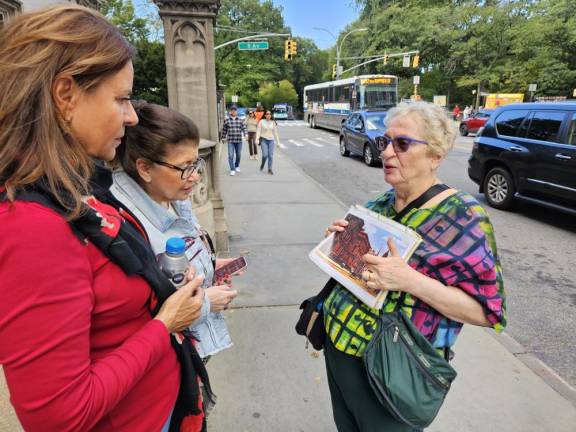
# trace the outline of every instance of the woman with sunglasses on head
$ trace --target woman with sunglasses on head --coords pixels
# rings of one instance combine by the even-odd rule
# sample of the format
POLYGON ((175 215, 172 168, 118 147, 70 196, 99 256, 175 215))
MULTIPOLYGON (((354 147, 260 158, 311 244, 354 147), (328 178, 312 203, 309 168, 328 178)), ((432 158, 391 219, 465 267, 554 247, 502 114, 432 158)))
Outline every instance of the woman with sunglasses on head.
POLYGON ((195 322, 191 328, 199 342, 198 346, 200 355, 205 360, 220 351, 229 348, 232 344, 222 312, 238 294, 229 284, 213 280, 214 270, 232 259, 216 259, 210 238, 200 225, 193 213, 190 197, 204 170, 205 162, 199 155, 199 138, 197 126, 183 114, 165 107, 141 101, 133 101, 133 106, 139 118, 138 125, 127 128, 125 137, 117 152, 111 192, 142 221, 154 252, 158 255, 165 251, 166 241, 172 237, 183 238, 186 243, 186 255, 196 274, 204 277, 205 298, 200 319, 195 322))
MULTIPOLYGON (((392 219, 406 208, 410 209, 398 221, 419 233, 423 241, 407 263, 398 255, 394 241, 388 240, 389 254, 385 257, 367 255, 363 257, 368 269, 362 275, 369 288, 390 291, 381 310, 369 308, 338 283, 323 304, 326 330, 325 357, 335 422, 340 432, 413 431, 410 427, 396 419, 378 400, 369 384, 362 357, 377 327, 380 313, 394 311, 397 305, 438 352, 447 359, 451 358, 451 349, 464 323, 501 329, 506 325, 505 298, 501 269, 492 226, 486 212, 470 194, 442 185, 437 170, 454 144, 456 133, 452 122, 439 106, 423 103, 401 104, 389 111, 386 117, 387 134, 377 139, 382 158, 385 180, 392 188, 377 198, 367 203, 365 207, 392 219), (409 205, 428 192, 421 207, 409 205)), ((346 230, 346 220, 336 220, 326 231, 326 235, 346 230)))
POLYGON ((64 5, 24 14, 6 22, 0 32, 0 255, 0 358, 13 406, 25 431, 200 431, 203 423, 198 377, 209 386, 205 369, 185 329, 200 316, 204 293, 199 275, 176 291, 170 280, 161 273, 139 220, 110 194, 111 174, 104 164, 112 160, 126 128, 139 122, 130 101, 133 81, 132 58, 136 51, 114 26, 95 10, 74 5, 64 5))
POLYGON ((256 141, 260 140, 262 153, 262 159, 260 168, 261 172, 268 161, 268 174, 273 174, 272 166, 273 162, 274 146, 280 144, 277 125, 270 110, 266 110, 263 119, 258 124, 256 137, 256 141))

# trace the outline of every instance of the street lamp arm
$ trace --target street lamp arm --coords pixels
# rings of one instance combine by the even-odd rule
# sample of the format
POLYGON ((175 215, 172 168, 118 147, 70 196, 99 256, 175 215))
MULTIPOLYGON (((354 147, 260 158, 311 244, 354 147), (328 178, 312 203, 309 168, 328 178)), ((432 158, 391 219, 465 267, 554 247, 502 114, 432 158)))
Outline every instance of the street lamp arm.
POLYGON ((355 29, 351 31, 344 35, 340 43, 338 50, 338 52, 341 52, 342 46, 344 41, 350 34, 358 32, 363 32, 369 30, 366 28, 361 28, 359 29, 355 29))

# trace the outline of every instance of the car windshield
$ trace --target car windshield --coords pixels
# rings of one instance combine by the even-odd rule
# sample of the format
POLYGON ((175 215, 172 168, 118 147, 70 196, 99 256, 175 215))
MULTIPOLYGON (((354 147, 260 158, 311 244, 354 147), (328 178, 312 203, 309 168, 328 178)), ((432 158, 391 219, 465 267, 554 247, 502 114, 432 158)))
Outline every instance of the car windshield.
POLYGON ((366 115, 366 128, 369 130, 377 130, 384 131, 385 127, 384 122, 385 116, 384 112, 379 114, 370 114, 366 115))

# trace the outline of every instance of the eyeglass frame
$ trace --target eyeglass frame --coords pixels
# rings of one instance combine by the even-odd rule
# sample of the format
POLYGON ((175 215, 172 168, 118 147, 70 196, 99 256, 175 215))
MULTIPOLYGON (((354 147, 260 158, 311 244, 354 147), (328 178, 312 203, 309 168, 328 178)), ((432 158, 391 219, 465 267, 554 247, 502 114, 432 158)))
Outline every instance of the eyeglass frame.
POLYGON ((205 166, 206 163, 204 159, 198 156, 198 159, 193 163, 183 168, 177 166, 166 162, 150 159, 149 160, 154 163, 162 166, 176 170, 181 172, 181 179, 186 180, 201 168, 201 166, 205 166), (189 174, 185 177, 185 172, 193 167, 189 174))
POLYGON ((404 153, 408 151, 412 143, 423 144, 428 145, 429 143, 428 141, 420 140, 401 135, 393 138, 387 135, 381 135, 383 136, 378 136, 374 138, 378 151, 381 153, 385 151, 388 146, 392 143, 395 153, 404 153), (408 147, 404 150, 398 147, 398 139, 402 139, 408 141, 408 147), (386 144, 384 146, 379 142, 382 140, 386 140, 386 144))

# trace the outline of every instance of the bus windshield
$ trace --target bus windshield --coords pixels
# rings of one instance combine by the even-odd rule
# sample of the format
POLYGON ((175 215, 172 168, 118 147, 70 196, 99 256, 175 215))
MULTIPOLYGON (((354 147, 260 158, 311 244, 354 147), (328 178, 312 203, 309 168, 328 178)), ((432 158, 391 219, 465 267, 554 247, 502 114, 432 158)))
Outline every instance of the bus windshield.
POLYGON ((361 108, 388 108, 396 105, 396 91, 394 87, 386 85, 362 85, 360 88, 360 102, 361 108))

